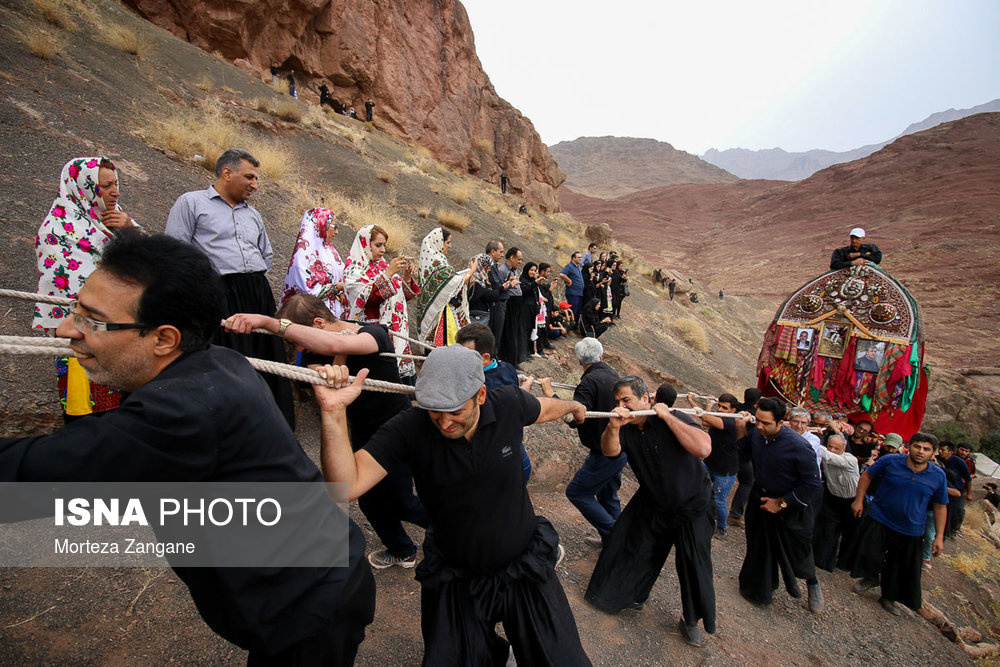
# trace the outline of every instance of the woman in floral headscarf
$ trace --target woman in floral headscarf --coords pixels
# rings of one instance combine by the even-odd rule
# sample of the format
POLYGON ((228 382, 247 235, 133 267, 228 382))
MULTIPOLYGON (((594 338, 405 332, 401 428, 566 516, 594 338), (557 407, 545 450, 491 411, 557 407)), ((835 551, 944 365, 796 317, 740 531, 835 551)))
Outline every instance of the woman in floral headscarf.
MULTIPOLYGON (((38 293, 75 299, 86 279, 97 267, 103 247, 121 230, 137 226, 118 204, 119 190, 118 174, 114 163, 104 157, 79 157, 68 162, 62 169, 58 194, 38 231, 35 244, 38 272, 38 293)), ((56 360, 59 391, 67 421, 73 418, 118 407, 121 398, 116 390, 88 381, 85 372, 75 359, 64 357, 56 360)), ((32 326, 52 334, 69 311, 67 307, 37 303, 32 326)))
POLYGON ((451 232, 442 228, 434 228, 422 241, 419 262, 419 276, 421 292, 417 300, 416 313, 419 324, 420 338, 438 346, 454 344, 457 330, 469 323, 468 306, 466 288, 477 267, 476 259, 471 260, 467 271, 457 272, 449 265, 446 255, 451 246, 451 232))
MULTIPOLYGON (((409 336, 407 301, 421 292, 412 275, 412 263, 405 256, 397 256, 387 263, 383 258, 388 240, 388 233, 377 225, 367 225, 358 231, 348 256, 344 273, 344 284, 347 294, 349 311, 348 319, 369 323, 383 323, 392 332, 409 336)), ((413 382, 416 372, 414 362, 409 359, 398 359, 401 379, 405 382, 413 382)), ((396 354, 411 354, 409 344, 405 339, 393 336, 396 354)))
POLYGON ((328 208, 312 208, 305 212, 301 221, 296 243, 286 276, 281 305, 294 293, 307 293, 320 297, 335 316, 342 318, 347 308, 346 294, 343 283, 344 263, 332 242, 339 232, 335 213, 328 208))

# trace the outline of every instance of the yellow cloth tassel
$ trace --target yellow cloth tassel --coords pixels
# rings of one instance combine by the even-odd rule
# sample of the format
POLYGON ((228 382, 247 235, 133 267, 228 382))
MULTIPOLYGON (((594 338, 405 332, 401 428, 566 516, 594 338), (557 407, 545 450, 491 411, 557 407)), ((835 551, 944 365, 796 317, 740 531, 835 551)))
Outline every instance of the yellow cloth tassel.
POLYGON ((67 380, 66 413, 71 416, 89 415, 93 412, 91 403, 90 390, 90 381, 85 371, 76 358, 70 357, 67 364, 67 380))

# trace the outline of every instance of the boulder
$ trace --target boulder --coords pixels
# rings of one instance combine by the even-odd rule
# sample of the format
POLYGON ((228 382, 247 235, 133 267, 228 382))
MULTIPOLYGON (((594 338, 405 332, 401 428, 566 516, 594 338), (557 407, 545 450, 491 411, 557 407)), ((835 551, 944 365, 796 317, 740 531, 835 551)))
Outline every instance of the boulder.
POLYGON ((439 162, 498 184, 501 168, 508 172, 509 192, 548 212, 559 211, 556 189, 566 179, 528 119, 496 93, 476 54, 472 29, 464 7, 456 0, 428 2, 349 0, 289 0, 232 4, 227 0, 124 0, 143 17, 204 50, 218 53, 259 77, 275 60, 286 70, 294 70, 301 98, 318 103, 315 89, 321 79, 329 82, 334 98, 361 111, 368 98, 375 103, 374 126, 401 139, 427 147, 439 162))

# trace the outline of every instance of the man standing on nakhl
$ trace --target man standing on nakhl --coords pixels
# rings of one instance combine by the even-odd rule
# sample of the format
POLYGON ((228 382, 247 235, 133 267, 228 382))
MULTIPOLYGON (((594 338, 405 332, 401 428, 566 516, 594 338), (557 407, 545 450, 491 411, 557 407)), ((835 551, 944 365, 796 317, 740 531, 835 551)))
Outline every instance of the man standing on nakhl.
POLYGON ((921 581, 923 541, 928 504, 932 503, 936 531, 931 554, 936 557, 944 551, 944 531, 948 504, 947 483, 944 471, 931 463, 938 442, 935 436, 919 432, 910 437, 909 454, 891 454, 880 457, 861 475, 852 509, 858 518, 864 513, 864 499, 872 479, 880 479, 879 486, 859 527, 849 556, 852 577, 863 577, 855 584, 854 591, 860 593, 877 585, 881 586, 880 604, 890 614, 899 615, 897 601, 916 611, 922 607, 921 581))
MULTIPOLYGON (((274 298, 265 274, 272 267, 273 253, 260 213, 246 202, 258 188, 259 161, 247 151, 229 148, 216 161, 216 182, 205 190, 184 193, 175 203, 168 216, 164 233, 196 246, 205 253, 222 276, 225 288, 226 306, 225 317, 237 313, 253 313, 273 316, 275 312, 274 298)), ((284 346, 280 338, 264 334, 241 335, 227 332, 219 326, 211 342, 236 350, 246 356, 279 362, 285 362, 284 346)), ((294 429, 295 417, 291 386, 288 380, 271 374, 261 374, 273 393, 274 399, 289 425, 294 429)))
POLYGON ((808 594, 808 606, 811 612, 820 613, 823 608, 823 599, 813 560, 812 544, 816 507, 821 498, 820 476, 814 452, 801 436, 782 424, 786 410, 785 403, 775 398, 761 398, 757 405, 756 424, 748 426, 749 414, 737 421, 737 432, 741 437, 741 457, 751 457, 755 479, 745 513, 746 553, 739 576, 740 594, 754 604, 769 605, 779 584, 778 575, 779 569, 788 594, 797 599, 802 596, 796 578, 806 579, 808 594))
POLYGON ((360 496, 385 476, 386 470, 403 461, 411 466, 418 495, 430 515, 431 527, 425 534, 424 557, 415 572, 421 584, 421 624, 424 643, 424 665, 502 665, 511 653, 519 665, 590 665, 581 645, 572 612, 555 571, 559 548, 557 532, 545 518, 535 515, 523 478, 520 451, 524 426, 555 420, 571 413, 578 422, 583 421, 586 408, 578 402, 536 397, 512 385, 486 392, 481 354, 458 344, 431 350, 416 381, 415 405, 390 420, 356 453, 351 451, 344 408, 358 396, 365 370, 349 385, 346 366, 326 366, 321 371, 333 388, 317 385, 316 392, 322 415, 322 465, 328 481, 348 483, 352 499, 360 496), (501 621, 510 644, 494 632, 501 621))
MULTIPOLYGON (((340 511, 324 493, 321 474, 303 450, 276 407, 265 384, 240 354, 207 343, 219 326, 224 302, 223 283, 203 253, 174 239, 161 235, 120 237, 105 248, 100 266, 89 278, 56 333, 66 338, 91 380, 129 392, 119 408, 94 419, 78 420, 47 436, 0 440, 0 482, 311 482, 319 485, 316 495, 284 508, 281 519, 314 527, 313 540, 332 540, 328 527, 340 511)), ((249 651, 249 665, 351 664, 374 613, 374 579, 364 559, 364 537, 357 525, 349 523, 349 567, 175 567, 206 623, 220 636, 249 651)), ((306 546, 289 542, 280 547, 295 553, 306 546)))
POLYGON ((632 416, 631 412, 651 409, 648 390, 641 378, 630 376, 620 380, 612 387, 617 406, 600 440, 604 455, 610 458, 626 454, 640 485, 621 515, 597 563, 585 596, 588 602, 606 611, 641 610, 672 547, 676 546, 675 559, 683 613, 678 626, 687 643, 700 647, 701 637, 698 621, 702 619, 706 633, 714 634, 716 617, 714 585, 712 577, 711 544, 715 523, 712 517, 712 483, 702 461, 711 451, 711 438, 685 415, 673 413, 664 403, 654 404, 655 416, 632 416))
POLYGON ((850 230, 850 245, 836 249, 831 255, 830 270, 837 270, 847 268, 851 266, 865 265, 869 263, 880 264, 883 254, 875 244, 863 242, 867 235, 863 228, 857 227, 850 230))

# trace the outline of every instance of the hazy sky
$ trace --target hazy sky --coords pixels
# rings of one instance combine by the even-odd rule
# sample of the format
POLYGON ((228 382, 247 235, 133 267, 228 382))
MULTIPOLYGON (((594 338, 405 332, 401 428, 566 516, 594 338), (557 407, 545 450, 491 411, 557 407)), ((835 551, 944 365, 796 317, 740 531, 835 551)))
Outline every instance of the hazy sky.
POLYGON ((738 1, 661 0, 462 0, 472 21, 479 58, 499 94, 532 120, 545 143, 552 144, 582 136, 626 136, 655 138, 697 155, 713 147, 847 150, 891 138, 934 112, 972 107, 1000 97, 1000 0, 750 0, 738 1))

